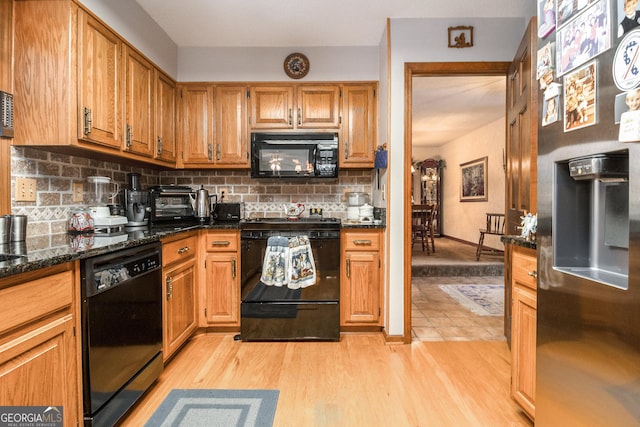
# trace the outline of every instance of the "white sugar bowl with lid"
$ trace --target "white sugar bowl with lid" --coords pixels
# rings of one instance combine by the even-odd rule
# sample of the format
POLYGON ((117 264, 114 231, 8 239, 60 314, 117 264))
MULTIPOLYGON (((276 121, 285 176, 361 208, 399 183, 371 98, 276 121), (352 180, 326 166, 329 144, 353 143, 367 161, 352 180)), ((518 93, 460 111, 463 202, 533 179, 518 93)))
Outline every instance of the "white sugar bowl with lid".
POLYGON ((373 221, 373 206, 368 204, 369 203, 366 203, 359 207, 359 221, 369 223, 373 221))

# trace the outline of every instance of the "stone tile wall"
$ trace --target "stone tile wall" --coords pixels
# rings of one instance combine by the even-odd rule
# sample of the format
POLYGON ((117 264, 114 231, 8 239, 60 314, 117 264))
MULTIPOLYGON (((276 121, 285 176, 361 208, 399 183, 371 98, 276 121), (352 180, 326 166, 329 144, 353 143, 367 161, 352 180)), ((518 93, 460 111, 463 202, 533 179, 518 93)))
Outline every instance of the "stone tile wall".
POLYGON ((62 233, 66 232, 68 218, 71 210, 84 204, 72 201, 73 182, 82 182, 87 190, 86 177, 95 175, 110 177, 124 189, 127 184, 127 173, 141 173, 141 184, 143 188, 159 184, 187 185, 197 189, 202 185, 212 194, 220 195, 223 189, 227 191, 224 202, 243 202, 246 217, 284 217, 282 204, 294 201, 305 204, 306 208, 322 208, 324 216, 346 219, 346 205, 342 196, 348 191, 372 192, 373 170, 342 170, 337 180, 282 181, 274 179, 251 179, 248 171, 204 170, 187 170, 165 171, 126 165, 82 157, 56 153, 25 147, 12 147, 12 182, 11 186, 12 214, 27 214, 29 223, 26 237, 62 233), (37 202, 15 202, 15 181, 16 177, 37 178, 37 202))

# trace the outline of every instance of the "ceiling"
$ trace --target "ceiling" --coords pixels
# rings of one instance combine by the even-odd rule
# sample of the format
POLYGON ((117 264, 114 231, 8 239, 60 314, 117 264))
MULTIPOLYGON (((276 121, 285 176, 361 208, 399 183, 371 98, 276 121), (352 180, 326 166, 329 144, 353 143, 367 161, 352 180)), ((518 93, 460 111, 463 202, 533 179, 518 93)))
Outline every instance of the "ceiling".
POLYGON ((439 146, 471 132, 506 115, 506 76, 453 76, 451 77, 414 77, 412 85, 412 143, 414 150, 418 147, 439 146))
MULTIPOLYGON (((457 0, 442 1, 392 0, 234 0, 136 0, 178 46, 227 47, 379 46, 388 18, 430 18, 460 16, 496 16, 496 3, 501 3, 500 16, 519 16, 523 3, 531 0, 512 0, 505 2, 494 0, 476 0, 472 2, 457 0)), ((441 145, 504 115, 504 78, 488 77, 422 77, 413 79, 413 146, 441 145)))

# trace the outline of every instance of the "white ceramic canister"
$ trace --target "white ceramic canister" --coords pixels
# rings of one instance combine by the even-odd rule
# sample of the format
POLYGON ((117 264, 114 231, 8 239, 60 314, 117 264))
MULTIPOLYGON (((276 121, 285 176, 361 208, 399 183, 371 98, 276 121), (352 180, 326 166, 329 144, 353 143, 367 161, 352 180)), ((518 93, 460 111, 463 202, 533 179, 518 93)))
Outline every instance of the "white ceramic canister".
POLYGON ((357 206, 351 206, 347 207, 347 219, 349 220, 358 221, 359 219, 359 207, 357 206))
POLYGON ((373 206, 372 206, 367 203, 365 203, 365 204, 359 207, 359 217, 360 221, 364 221, 369 222, 373 220, 373 206))

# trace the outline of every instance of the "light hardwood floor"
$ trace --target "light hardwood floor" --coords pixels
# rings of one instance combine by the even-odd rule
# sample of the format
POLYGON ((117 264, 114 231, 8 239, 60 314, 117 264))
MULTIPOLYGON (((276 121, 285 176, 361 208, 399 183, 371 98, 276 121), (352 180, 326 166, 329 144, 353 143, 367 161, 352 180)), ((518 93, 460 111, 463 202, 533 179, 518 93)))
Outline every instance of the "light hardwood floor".
POLYGON ((380 333, 343 335, 340 342, 297 342, 251 343, 234 341, 231 334, 210 334, 197 336, 168 364, 159 380, 124 422, 123 426, 142 426, 172 388, 263 389, 279 389, 280 393, 273 426, 457 426, 533 426, 510 398, 510 353, 505 342, 415 342, 409 345, 386 344, 380 333))

